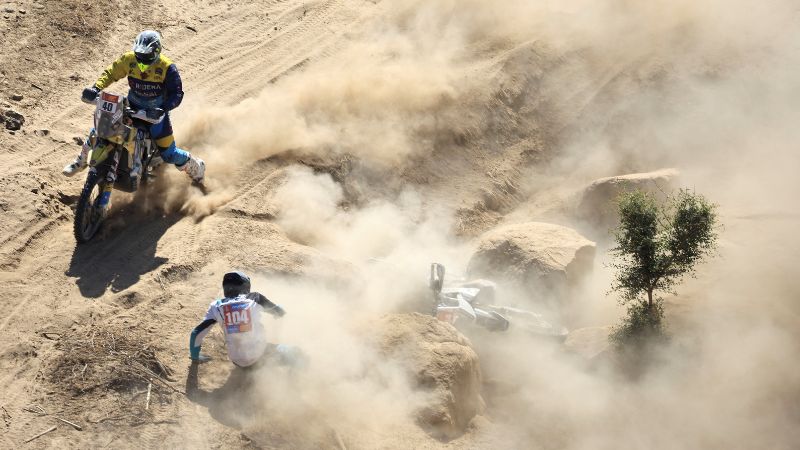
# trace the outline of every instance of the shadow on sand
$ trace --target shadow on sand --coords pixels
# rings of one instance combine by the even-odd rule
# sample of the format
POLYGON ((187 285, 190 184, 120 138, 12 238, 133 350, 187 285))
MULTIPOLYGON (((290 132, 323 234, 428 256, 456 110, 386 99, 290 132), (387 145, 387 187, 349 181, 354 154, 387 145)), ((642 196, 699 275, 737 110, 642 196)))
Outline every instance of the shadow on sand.
POLYGON ((257 369, 232 368, 223 385, 210 391, 202 390, 198 388, 198 373, 201 364, 193 363, 189 368, 186 384, 187 397, 193 402, 206 407, 212 418, 224 425, 240 430, 242 434, 259 446, 274 448, 342 448, 341 437, 327 422, 317 409, 303 401, 299 392, 300 388, 287 380, 295 377, 284 367, 268 366, 257 369))
POLYGON ((97 236, 90 242, 76 245, 66 275, 75 278, 81 293, 84 297, 95 298, 102 296, 109 287, 114 292, 121 291, 137 283, 142 275, 154 270, 168 261, 169 259, 156 256, 157 243, 170 227, 185 216, 179 214, 138 216, 121 211, 106 220, 97 236))

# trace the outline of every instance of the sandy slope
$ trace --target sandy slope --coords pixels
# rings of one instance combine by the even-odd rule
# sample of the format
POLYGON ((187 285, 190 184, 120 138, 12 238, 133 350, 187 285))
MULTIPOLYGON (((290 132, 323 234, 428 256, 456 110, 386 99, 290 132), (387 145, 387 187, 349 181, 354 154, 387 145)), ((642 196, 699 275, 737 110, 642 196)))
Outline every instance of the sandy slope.
MULTIPOLYGON (((7 312, 0 323, 0 355, 3 411, 8 413, 1 446, 13 448, 54 421, 22 409, 37 404, 50 413, 82 423, 85 431, 77 433, 65 426, 32 444, 37 446, 96 445, 163 447, 239 447, 250 442, 223 417, 215 420, 206 408, 192 404, 178 394, 157 409, 144 423, 113 419, 121 411, 113 396, 100 392, 79 397, 50 386, 53 365, 71 332, 82 336, 94 329, 143 330, 164 353, 165 363, 177 369, 175 386, 181 389, 188 365, 185 357, 187 333, 217 290, 218 278, 229 265, 257 267, 271 273, 300 273, 329 272, 335 264, 312 248, 293 244, 271 220, 258 200, 273 188, 269 175, 286 162, 262 161, 237 169, 235 175, 240 181, 228 186, 221 210, 201 221, 178 212, 156 212, 138 218, 124 211, 111 219, 102 239, 76 249, 71 229, 72 210, 83 179, 65 180, 58 171, 79 149, 72 138, 84 135, 91 110, 76 99, 80 92, 109 61, 128 48, 131 37, 144 27, 158 27, 167 39, 166 52, 178 60, 188 97, 183 108, 213 108, 238 102, 311 62, 334 54, 346 35, 377 10, 373 3, 357 1, 194 1, 160 1, 158 14, 133 2, 117 7, 94 6, 86 2, 17 2, 17 7, 26 11, 5 22, 4 45, 11 45, 16 50, 3 53, 2 62, 6 83, 2 86, 3 100, 21 92, 25 99, 10 105, 27 117, 22 131, 0 135, 3 157, 0 166, 2 193, 2 303, 7 312), (122 13, 126 6, 139 11, 129 16, 122 13)), ((364 437, 374 445, 424 446, 433 441, 414 426, 403 436, 364 437)), ((305 436, 266 436, 258 445, 337 446, 331 435, 310 444, 305 436)), ((223 363, 205 372, 203 383, 223 385, 230 367, 223 363)), ((213 341, 206 346, 220 359, 225 358, 213 341)), ((292 433, 290 423, 279 433, 292 433)))
MULTIPOLYGON (((66 180, 58 174, 59 168, 78 149, 71 137, 84 134, 90 110, 76 101, 82 86, 90 84, 101 68, 129 45, 130 39, 144 26, 158 26, 168 38, 167 51, 179 61, 188 97, 205 97, 211 104, 235 102, 335 47, 343 23, 354 23, 363 12, 352 6, 361 2, 191 2, 179 1, 161 2, 159 15, 145 8, 129 17, 121 13, 128 4, 114 7, 89 6, 89 14, 80 14, 89 2, 70 2, 15 3, 27 12, 4 22, 3 45, 14 49, 2 53, 2 67, 8 83, 1 88, 4 101, 12 94, 23 93, 26 99, 12 105, 26 116, 25 128, 14 135, 2 133, 3 157, 0 166, 2 189, 2 303, 6 311, 0 324, 0 352, 2 360, 2 406, 12 417, 3 430, 2 447, 15 447, 45 424, 21 407, 38 403, 84 422, 89 411, 102 415, 102 404, 56 400, 42 384, 45 363, 53 353, 54 342, 41 335, 46 331, 62 336, 69 331, 86 327, 96 320, 113 327, 131 324, 148 329, 157 343, 178 349, 169 362, 185 371, 184 349, 187 333, 206 299, 216 293, 215 282, 203 282, 204 275, 191 273, 208 262, 197 227, 210 230, 224 223, 235 234, 239 222, 249 223, 248 217, 212 219, 199 224, 178 214, 130 220, 116 234, 85 248, 75 249, 71 231, 71 206, 83 180, 66 180), (70 21, 75 13, 90 22, 96 29, 72 38, 71 29, 52 24, 70 21), (189 314, 180 313, 180 303, 193 306, 189 314), (48 129, 48 136, 36 136, 33 130, 48 129)), ((195 412, 185 399, 159 413, 163 417, 201 416, 203 433, 193 436, 168 431, 169 425, 150 424, 135 428, 95 425, 79 435, 61 430, 46 439, 47 446, 84 443, 128 445, 138 441, 148 447, 194 444, 235 445, 241 441, 237 432, 222 429, 202 411, 195 412)), ((309 250, 288 250, 282 255, 270 255, 273 266, 289 271, 309 250)), ((270 166, 254 167, 245 178, 258 178, 270 172, 270 166)), ((239 195, 246 195, 251 186, 242 186, 239 195)), ((273 230, 278 246, 284 240, 273 230)))
MULTIPOLYGON (((369 407, 396 403, 402 413, 411 394, 398 388, 382 399, 381 392, 393 379, 391 370, 365 384, 347 384, 371 362, 317 342, 352 337, 324 325, 359 310, 359 319, 387 312, 386 305, 354 300, 355 309, 331 307, 338 284, 364 269, 358 263, 376 254, 424 264, 434 250, 456 264, 466 261, 464 240, 504 221, 543 219, 565 223, 565 204, 590 179, 675 164, 690 174, 692 182, 728 200, 742 194, 732 185, 709 182, 720 178, 718 153, 701 158, 683 130, 707 136, 682 120, 665 121, 667 138, 651 124, 688 105, 704 105, 702 95, 684 98, 683 70, 707 84, 745 63, 724 44, 695 61, 683 46, 686 30, 650 10, 659 27, 645 27, 655 42, 673 25, 681 38, 663 39, 682 51, 651 54, 637 46, 626 47, 577 18, 553 34, 531 3, 511 2, 508 8, 487 7, 488 2, 378 2, 354 0, 159 0, 156 5, 127 0, 114 7, 81 0, 18 0, 0 24, 0 105, 13 107, 27 117, 22 131, 0 133, 0 362, 0 446, 11 448, 55 423, 52 418, 22 409, 32 404, 85 426, 81 433, 63 425, 30 446, 337 448, 339 436, 349 448, 528 447, 617 448, 623 432, 629 447, 705 446, 723 448, 733 440, 746 447, 764 433, 777 448, 798 437, 783 428, 793 417, 781 401, 798 397, 797 383, 729 381, 709 390, 706 377, 680 367, 675 385, 665 381, 653 394, 553 364, 523 343, 513 353, 486 358, 488 371, 509 365, 519 384, 506 404, 489 402, 489 412, 459 438, 445 443, 430 436, 409 419, 369 407), (160 395, 156 406, 146 414, 127 403, 134 394, 97 390, 79 395, 60 386, 52 368, 73 339, 103 329, 140 331, 174 372, 172 386, 182 390, 187 373, 186 343, 189 331, 218 290, 219 276, 231 266, 261 270, 269 293, 292 298, 309 278, 308 297, 318 296, 320 314, 313 315, 314 303, 299 299, 293 307, 312 322, 284 332, 312 334, 308 346, 342 354, 340 363, 352 372, 331 372, 332 394, 317 379, 297 406, 272 390, 265 394, 266 412, 239 418, 219 396, 208 407, 175 393, 160 395), (59 170, 79 149, 73 141, 87 130, 91 109, 77 100, 80 92, 145 26, 162 30, 168 54, 179 63, 187 96, 175 117, 178 141, 209 160, 209 195, 204 197, 171 168, 158 192, 135 202, 146 214, 120 199, 100 239, 76 249, 72 235, 72 209, 83 180, 62 178, 59 170), (752 389, 747 404, 767 419, 754 426, 735 413, 684 434, 722 404, 727 410, 740 382, 752 389), (662 434, 640 434, 627 424, 643 418, 639 408, 662 410, 668 424, 662 434), (381 247, 381 241, 414 241, 398 251, 381 247), (698 399, 685 410, 672 399, 698 399), (305 212, 293 218, 285 215, 293 204, 305 212)), ((670 313, 725 359, 680 360, 744 378, 769 347, 789 355, 798 311, 779 300, 798 291, 779 269, 761 322, 780 326, 755 329, 752 344, 727 346, 715 336, 735 338, 743 317, 753 315, 741 293, 753 293, 751 284, 718 293, 740 307, 707 328, 685 305, 713 289, 696 282, 685 297, 670 299, 670 313), (744 351, 752 365, 740 364, 733 349, 744 351)), ((768 238, 755 254, 747 246, 754 227, 791 241, 792 214, 755 218, 749 206, 726 214, 734 222, 728 244, 736 264, 714 268, 710 283, 720 285, 754 255, 765 258, 780 246, 768 238)), ((205 347, 218 360, 201 368, 201 386, 237 392, 241 386, 224 359, 218 334, 205 347)), ((382 289, 403 290, 391 279, 359 293, 364 297, 381 297, 382 289)), ((612 307, 580 324, 608 325, 617 312, 612 307)), ((697 127, 719 131, 700 143, 719 142, 728 122, 697 127)), ((791 251, 777 259, 780 269, 797 262, 791 251)), ((360 343, 343 339, 342 346, 357 354, 360 343)), ((607 283, 588 297, 602 302, 607 283)), ((699 310, 727 304, 716 297, 699 310)), ((707 102, 730 97, 724 88, 707 102)), ((415 269, 398 269, 396 277, 418 273, 415 269)), ((773 168, 750 164, 760 175, 773 168)), ((722 167, 741 176, 742 167, 722 167)))

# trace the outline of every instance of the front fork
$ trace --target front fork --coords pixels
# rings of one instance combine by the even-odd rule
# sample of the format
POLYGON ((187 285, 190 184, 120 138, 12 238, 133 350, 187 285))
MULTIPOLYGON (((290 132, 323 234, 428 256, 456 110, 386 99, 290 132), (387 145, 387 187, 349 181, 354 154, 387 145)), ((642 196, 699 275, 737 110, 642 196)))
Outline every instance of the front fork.
POLYGON ((103 183, 101 186, 101 192, 97 203, 97 207, 96 212, 100 218, 105 219, 111 206, 111 196, 113 188, 113 184, 103 183))
MULTIPOLYGON (((111 206, 111 197, 116 179, 116 175, 120 160, 121 150, 116 147, 107 158, 102 163, 107 169, 103 178, 98 181, 100 192, 96 205, 95 213, 101 218, 105 218, 111 206)), ((97 167, 92 166, 89 171, 97 171, 97 167)), ((92 152, 97 151, 100 147, 95 147, 92 152)))

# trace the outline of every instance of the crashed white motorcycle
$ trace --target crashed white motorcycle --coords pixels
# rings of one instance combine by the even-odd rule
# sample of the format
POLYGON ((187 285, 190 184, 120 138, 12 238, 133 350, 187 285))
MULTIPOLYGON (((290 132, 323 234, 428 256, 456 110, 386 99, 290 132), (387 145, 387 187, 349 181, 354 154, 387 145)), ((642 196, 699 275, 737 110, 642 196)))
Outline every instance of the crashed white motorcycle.
POLYGON ((532 335, 552 338, 563 341, 569 332, 566 328, 554 325, 544 320, 541 314, 512 307, 494 305, 496 286, 493 282, 486 280, 475 280, 444 287, 445 266, 438 263, 432 263, 430 275, 430 287, 433 293, 434 305, 434 314, 438 319, 452 324, 462 330, 471 326, 476 326, 484 328, 490 331, 506 331, 510 329, 520 330, 532 335))

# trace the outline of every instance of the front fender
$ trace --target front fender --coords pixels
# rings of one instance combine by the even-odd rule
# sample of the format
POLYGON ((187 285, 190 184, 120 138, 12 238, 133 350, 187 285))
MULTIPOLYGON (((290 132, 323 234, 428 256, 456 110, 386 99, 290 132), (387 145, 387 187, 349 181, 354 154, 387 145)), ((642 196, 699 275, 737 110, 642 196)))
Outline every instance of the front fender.
POLYGON ((92 149, 90 158, 89 159, 89 163, 90 167, 95 167, 105 161, 114 149, 116 144, 103 140, 98 140, 97 145, 92 149))

